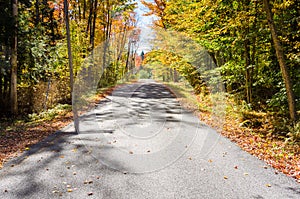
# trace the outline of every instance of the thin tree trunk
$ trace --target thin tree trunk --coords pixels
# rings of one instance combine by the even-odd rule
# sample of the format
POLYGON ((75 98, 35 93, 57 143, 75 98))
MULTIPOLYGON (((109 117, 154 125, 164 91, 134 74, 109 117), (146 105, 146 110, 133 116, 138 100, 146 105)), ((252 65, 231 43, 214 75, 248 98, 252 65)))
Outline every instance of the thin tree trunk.
POLYGON ((96 27, 97 11, 97 6, 98 2, 99 1, 95 0, 94 4, 93 15, 93 24, 91 32, 91 41, 92 49, 94 49, 95 41, 95 31, 96 27))
POLYGON ((92 21, 93 7, 93 0, 90 0, 90 10, 88 18, 88 22, 86 30, 87 35, 89 32, 90 34, 90 44, 91 42, 91 31, 92 21))
POLYGON ((124 76, 125 76, 125 72, 127 72, 128 74, 129 70, 129 61, 130 57, 131 45, 131 41, 129 41, 128 44, 128 48, 127 52, 126 61, 125 69, 123 75, 124 76))
POLYGON ((12 0, 12 9, 13 21, 14 27, 13 25, 13 30, 12 34, 13 34, 12 40, 11 55, 11 80, 10 89, 11 111, 12 115, 16 116, 18 112, 17 93, 17 68, 18 70, 17 61, 17 32, 18 26, 17 22, 18 12, 18 0, 12 0))
MULTIPOLYGON (((1 70, 0 72, 0 111, 3 112, 2 108, 5 107, 2 105, 4 105, 3 90, 3 75, 1 70)), ((0 49, 2 49, 2 46, 0 46, 0 49)), ((2 67, 1 65, 0 70, 2 67)))
POLYGON ((178 82, 178 74, 176 69, 174 69, 174 76, 173 74, 174 78, 174 82, 178 82))
POLYGON ((70 77, 70 81, 71 93, 73 90, 73 63, 72 55, 71 42, 70 29, 69 22, 68 5, 68 1, 66 0, 64 0, 64 5, 65 19, 66 29, 67 43, 68 51, 69 67, 70 77))
POLYGON ((273 20, 273 14, 271 11, 269 0, 263 0, 264 6, 265 11, 266 11, 268 23, 270 28, 274 45, 276 51, 276 55, 279 63, 282 74, 285 84, 287 94, 289 110, 290 117, 292 121, 296 121, 297 117, 296 110, 294 94, 290 76, 288 70, 288 68, 285 61, 283 49, 279 40, 277 33, 276 27, 273 20))
POLYGON ((36 17, 35 22, 36 24, 34 25, 38 25, 40 21, 39 5, 39 0, 36 0, 35 7, 36 17))
POLYGON ((83 11, 83 19, 86 19, 86 0, 84 0, 83 11))
MULTIPOLYGON (((252 92, 251 75, 253 74, 251 74, 249 66, 251 65, 250 61, 250 52, 249 39, 245 39, 244 43, 245 57, 245 77, 246 83, 245 81, 246 93, 246 99, 247 103, 251 103, 252 101, 252 92)), ((250 34, 248 32, 248 30, 246 34, 250 34)))
POLYGON ((81 20, 81 4, 79 0, 78 2, 78 16, 80 22, 81 20))
POLYGON ((50 17, 49 15, 50 19, 50 23, 51 35, 51 45, 55 45, 55 36, 56 38, 55 34, 55 30, 54 26, 55 27, 54 18, 53 14, 54 16, 54 10, 51 10, 50 13, 50 17))
MULTIPOLYGON (((71 43, 70 30, 69 23, 68 6, 68 0, 64 0, 64 11, 65 15, 66 33, 67 37, 68 55, 69 63, 70 81, 71 95, 71 99, 73 99, 73 86, 74 82, 73 71, 73 63, 72 54, 71 43)), ((73 107, 73 113, 75 121, 75 129, 77 133, 79 130, 78 116, 77 109, 73 107)))

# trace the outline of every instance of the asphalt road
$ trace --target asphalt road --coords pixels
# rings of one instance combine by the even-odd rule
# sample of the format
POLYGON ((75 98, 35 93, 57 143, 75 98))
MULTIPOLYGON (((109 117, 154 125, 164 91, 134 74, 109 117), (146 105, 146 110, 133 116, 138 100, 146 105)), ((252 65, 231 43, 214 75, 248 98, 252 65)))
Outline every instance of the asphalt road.
POLYGON ((202 123, 189 111, 183 108, 172 93, 162 85, 151 81, 141 81, 134 84, 119 87, 110 96, 98 103, 95 109, 80 118, 79 132, 75 133, 72 124, 34 146, 19 157, 12 160, 0 171, 0 199, 13 198, 43 199, 48 198, 117 198, 134 198, 138 199, 147 198, 197 198, 268 198, 272 199, 295 198, 300 198, 300 186, 295 180, 275 171, 263 162, 243 151, 237 146, 202 123))

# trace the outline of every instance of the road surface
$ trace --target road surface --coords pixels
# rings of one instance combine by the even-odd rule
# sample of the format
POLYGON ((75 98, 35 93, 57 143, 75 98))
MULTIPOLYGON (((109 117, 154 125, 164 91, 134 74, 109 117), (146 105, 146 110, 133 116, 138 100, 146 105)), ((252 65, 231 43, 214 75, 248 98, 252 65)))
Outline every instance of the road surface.
POLYGON ((75 133, 72 124, 34 146, 19 157, 12 160, 0 171, 0 199, 18 198, 22 199, 61 198, 106 198, 125 199, 160 198, 164 199, 173 198, 231 198, 268 198, 272 199, 295 198, 300 198, 300 186, 295 180, 282 174, 275 174, 275 170, 269 167, 263 162, 243 151, 228 139, 222 137, 212 129, 203 124, 189 111, 182 107, 170 90, 160 84, 150 81, 141 81, 136 83, 119 87, 109 96, 103 100, 91 111, 80 117, 79 132, 75 133))

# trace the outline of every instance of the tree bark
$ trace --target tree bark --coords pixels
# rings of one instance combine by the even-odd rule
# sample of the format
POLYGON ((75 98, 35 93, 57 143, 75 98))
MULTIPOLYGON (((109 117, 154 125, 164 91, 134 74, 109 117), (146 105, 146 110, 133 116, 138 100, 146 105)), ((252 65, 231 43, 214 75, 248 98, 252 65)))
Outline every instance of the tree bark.
POLYGON ((86 19, 86 0, 82 1, 84 2, 83 9, 83 19, 86 19))
POLYGON ((174 76, 174 82, 178 82, 178 74, 176 70, 177 69, 174 69, 174 73, 173 78, 174 76))
POLYGON ((71 44, 70 29, 69 22, 68 5, 68 0, 64 0, 64 6, 65 18, 66 30, 67 42, 68 52, 69 68, 70 76, 70 80, 71 94, 73 90, 73 64, 72 53, 71 44))
POLYGON ((40 21, 39 5, 39 0, 36 0, 35 5, 35 10, 36 14, 35 12, 36 16, 35 22, 36 24, 34 25, 38 25, 40 21))
MULTIPOLYGON (((64 0, 64 9, 65 17, 66 31, 67 39, 68 53, 69 65, 70 81, 71 95, 71 99, 73 99, 73 86, 74 82, 73 69, 73 64, 72 53, 71 42, 70 31, 69 22, 68 5, 68 0, 64 0)), ((75 121, 74 125, 75 127, 76 132, 80 131, 79 130, 79 124, 78 115, 76 107, 73 106, 73 113, 75 121)))
MULTIPOLYGON (((246 83, 245 81, 246 93, 246 99, 247 103, 251 103, 252 101, 252 80, 251 82, 252 76, 250 68, 251 65, 250 60, 250 52, 249 39, 245 39, 244 43, 244 47, 245 53, 244 51, 245 57, 245 77, 246 83)), ((246 34, 250 34, 248 32, 248 30, 246 34)))
POLYGON ((95 41, 95 33, 96 27, 97 11, 97 7, 98 1, 96 0, 94 2, 93 17, 93 24, 91 32, 91 41, 92 49, 94 49, 95 41))
POLYGON ((279 40, 276 27, 273 20, 273 14, 271 11, 269 0, 263 0, 264 6, 265 12, 266 10, 267 18, 272 37, 274 45, 275 51, 276 49, 276 54, 280 67, 285 84, 287 94, 289 110, 290 117, 292 121, 296 121, 297 117, 293 87, 291 81, 291 80, 285 60, 283 49, 279 40))
POLYGON ((11 73, 10 92, 10 98, 11 104, 10 109, 11 107, 11 113, 13 116, 17 115, 18 111, 17 94, 17 68, 18 70, 17 61, 17 33, 18 25, 17 21, 18 13, 18 0, 12 0, 12 7, 13 25, 13 29, 12 33, 13 35, 12 39, 11 54, 11 73))

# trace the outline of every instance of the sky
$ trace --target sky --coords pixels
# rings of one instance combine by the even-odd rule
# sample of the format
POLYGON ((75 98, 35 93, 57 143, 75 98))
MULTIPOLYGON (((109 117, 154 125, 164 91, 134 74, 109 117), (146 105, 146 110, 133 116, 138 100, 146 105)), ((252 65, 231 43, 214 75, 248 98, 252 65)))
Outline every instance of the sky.
MULTIPOLYGON (((139 55, 143 50, 145 53, 150 51, 151 49, 150 41, 149 40, 153 39, 154 35, 154 34, 151 28, 149 27, 151 26, 153 21, 156 18, 153 16, 144 16, 142 15, 148 12, 148 9, 139 1, 141 0, 136 0, 136 1, 138 4, 136 9, 135 10, 137 14, 137 21, 138 19, 137 26, 141 29, 140 44, 139 48, 137 51, 139 55)), ((148 2, 155 2, 152 0, 145 0, 148 2)))

